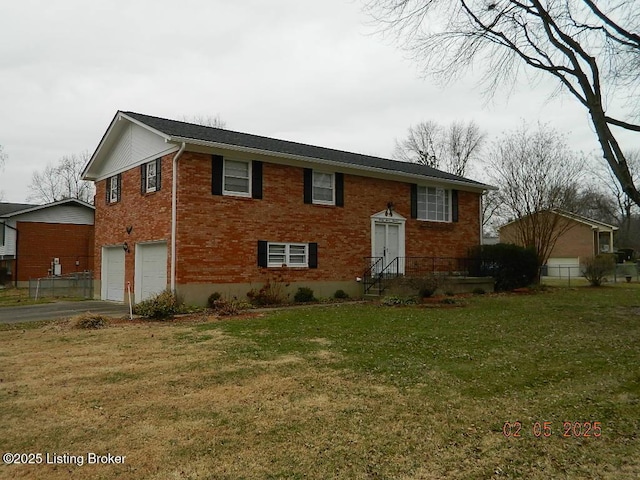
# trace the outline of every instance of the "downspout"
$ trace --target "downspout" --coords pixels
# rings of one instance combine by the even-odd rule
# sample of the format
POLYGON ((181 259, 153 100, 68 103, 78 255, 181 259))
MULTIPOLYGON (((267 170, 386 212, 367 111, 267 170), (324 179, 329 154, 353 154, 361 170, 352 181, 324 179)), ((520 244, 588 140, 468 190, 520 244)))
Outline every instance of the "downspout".
MULTIPOLYGON (((7 227, 15 231, 15 242, 14 267, 14 271, 11 273, 15 275, 15 278, 13 279, 15 288, 19 287, 18 286, 18 253, 19 237, 19 233, 18 229, 13 227, 9 225, 5 222, 3 222, 3 226, 7 227)), ((17 227, 17 222, 16 225, 17 227)))
POLYGON ((484 190, 479 196, 479 215, 480 229, 480 233, 479 244, 482 245, 484 244, 484 192, 485 194, 484 190))
POLYGON ((172 293, 176 294, 176 242, 177 220, 177 173, 178 161, 185 149, 186 143, 183 141, 181 147, 173 158, 172 167, 172 199, 171 222, 171 250, 170 283, 170 288, 172 293))

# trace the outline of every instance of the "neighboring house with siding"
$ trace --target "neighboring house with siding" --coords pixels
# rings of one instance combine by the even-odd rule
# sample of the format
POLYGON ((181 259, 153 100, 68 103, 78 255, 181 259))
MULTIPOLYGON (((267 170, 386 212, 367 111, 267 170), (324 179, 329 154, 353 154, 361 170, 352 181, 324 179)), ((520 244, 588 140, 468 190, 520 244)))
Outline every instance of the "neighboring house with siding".
POLYGON ((84 171, 83 178, 96 183, 95 283, 97 297, 124 302, 129 287, 136 302, 166 288, 175 289, 187 302, 203 304, 212 292, 244 298, 248 291, 276 278, 294 292, 300 285, 312 288, 318 296, 331 296, 338 288, 359 296, 363 288, 356 282, 374 256, 386 264, 399 257, 466 257, 469 248, 481 242, 481 195, 489 186, 424 166, 122 111, 117 112, 84 171))
POLYGON ((94 206, 73 198, 42 205, 0 203, 0 268, 4 273, 5 283, 12 283, 20 287, 27 286, 30 278, 45 277, 52 273, 64 274, 93 269, 93 256, 94 206))
MULTIPOLYGON (((557 210, 551 212, 542 212, 535 215, 553 215, 557 217, 554 222, 558 235, 542 273, 551 276, 581 276, 580 265, 586 259, 602 253, 612 253, 614 249, 614 234, 618 227, 565 211, 557 210)), ((518 238, 518 223, 525 220, 519 219, 506 224, 499 228, 500 240, 503 243, 521 244, 518 238)))

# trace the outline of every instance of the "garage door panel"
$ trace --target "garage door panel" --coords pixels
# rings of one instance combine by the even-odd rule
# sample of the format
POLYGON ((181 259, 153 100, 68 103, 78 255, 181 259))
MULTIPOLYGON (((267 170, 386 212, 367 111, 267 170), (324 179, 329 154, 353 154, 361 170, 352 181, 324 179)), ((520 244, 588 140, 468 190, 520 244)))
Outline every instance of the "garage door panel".
POLYGON ((125 267, 125 253, 122 247, 103 247, 102 256, 102 272, 101 277, 102 289, 101 296, 103 300, 124 301, 125 267))
POLYGON ((576 277, 581 275, 579 257, 556 257, 554 258, 549 258, 547 265, 547 275, 553 277, 576 277))
POLYGON ((136 246, 136 302, 145 300, 165 290, 167 286, 167 243, 152 243, 150 244, 140 244, 136 246))

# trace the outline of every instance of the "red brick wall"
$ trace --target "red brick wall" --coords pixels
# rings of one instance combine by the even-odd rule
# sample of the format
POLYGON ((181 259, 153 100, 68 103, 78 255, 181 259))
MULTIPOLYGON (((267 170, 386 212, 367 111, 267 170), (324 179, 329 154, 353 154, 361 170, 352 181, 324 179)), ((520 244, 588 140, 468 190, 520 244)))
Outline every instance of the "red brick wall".
MULTIPOLYGON (((584 258, 593 256, 595 251, 594 234, 590 226, 584 224, 564 217, 561 217, 556 231, 565 230, 559 237, 549 255, 549 258, 560 258, 577 257, 584 258)), ((500 241, 504 243, 509 243, 520 244, 517 226, 516 222, 505 226, 500 229, 500 241)), ((550 221, 544 220, 540 222, 550 221)))
POLYGON ((550 257, 575 257, 586 258, 591 257, 595 254, 594 237, 594 232, 590 226, 573 221, 571 221, 569 229, 558 239, 551 253, 550 257))
MULTIPOLYGON (((160 191, 141 195, 140 167, 134 168, 122 173, 121 188, 121 201, 111 204, 106 204, 106 180, 96 182, 95 210, 95 252, 96 263, 94 279, 101 279, 101 255, 103 246, 122 245, 125 241, 129 246, 130 252, 125 255, 125 284, 130 281, 133 292, 134 284, 135 244, 139 242, 161 240, 169 242, 171 227, 171 192, 172 162, 173 154, 162 158, 161 183, 160 191), (127 227, 131 227, 130 233, 127 232, 127 227)), ((169 266, 166 273, 169 280, 169 266)))
POLYGON ((221 283, 239 283, 263 280, 268 272, 257 266, 257 240, 285 242, 318 242, 318 269, 286 269, 286 280, 352 280, 363 272, 363 257, 371 256, 371 215, 384 210, 388 202, 393 202, 396 212, 406 217, 406 256, 432 256, 465 257, 469 248, 479 242, 479 194, 459 192, 459 222, 448 224, 410 220, 410 184, 350 175, 344 175, 344 207, 303 204, 303 168, 263 163, 263 199, 254 199, 211 195, 211 161, 208 155, 187 154, 180 161, 179 182, 181 186, 178 203, 178 283, 202 282, 221 283))
MULTIPOLYGON (((287 281, 352 280, 363 272, 363 257, 371 256, 371 215, 384 210, 388 202, 393 202, 396 212, 406 217, 406 256, 466 257, 468 248, 479 243, 479 194, 459 191, 459 222, 448 224, 410 220, 410 184, 344 174, 344 207, 309 205, 303 203, 303 168, 286 166, 265 162, 263 166, 263 199, 211 195, 211 155, 185 152, 179 160, 179 176, 177 242, 177 283, 244 283, 264 281, 268 275, 280 270, 287 281), (284 242, 318 242, 318 267, 314 269, 264 269, 257 266, 257 240, 284 242)), ((126 279, 134 289, 134 246, 136 242, 165 240, 170 247, 172 154, 162 158, 162 191, 145 195, 140 195, 140 168, 134 168, 122 174, 122 196, 120 202, 110 205, 105 204, 105 180, 96 183, 96 229, 95 256, 100 259, 101 246, 128 243, 131 251, 126 257, 126 279), (133 227, 130 235, 126 231, 127 226, 133 227)), ((96 278, 100 280, 100 265, 96 262, 96 278)), ((171 275, 167 265, 167 279, 171 275)))
POLYGON ((90 270, 94 268, 93 245, 94 225, 57 224, 30 222, 17 222, 18 236, 17 263, 17 281, 27 281, 31 278, 35 278, 47 276, 53 258, 59 258, 62 266, 62 273, 65 274, 79 271, 90 270))

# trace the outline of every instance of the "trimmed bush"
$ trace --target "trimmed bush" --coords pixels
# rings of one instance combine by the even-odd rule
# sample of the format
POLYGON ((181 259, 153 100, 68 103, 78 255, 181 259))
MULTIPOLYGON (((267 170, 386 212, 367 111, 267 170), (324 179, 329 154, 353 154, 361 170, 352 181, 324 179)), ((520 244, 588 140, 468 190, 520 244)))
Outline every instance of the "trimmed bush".
POLYGON ((471 263, 469 271, 471 276, 490 276, 495 278, 495 291, 509 291, 519 288, 526 287, 535 282, 538 275, 539 264, 536 252, 532 249, 510 244, 498 244, 494 245, 480 245, 470 251, 471 263))
POLYGON ((212 309, 215 308, 215 302, 219 300, 221 298, 221 294, 218 292, 214 292, 208 297, 207 302, 207 307, 212 309))
POLYGON ((285 292, 285 288, 289 284, 285 284, 278 279, 267 279, 264 285, 259 290, 253 289, 246 294, 251 304, 257 306, 278 305, 284 303, 286 299, 285 292))
POLYGON ((610 255, 598 255, 584 260, 581 266, 581 271, 584 276, 589 282, 591 286, 597 287, 601 285, 606 276, 614 272, 616 267, 616 265, 614 257, 610 255))
POLYGON ((423 277, 413 278, 410 279, 410 285, 417 289, 420 298, 429 298, 434 294, 437 289, 439 284, 438 279, 432 275, 428 275, 423 277))
POLYGON ((216 300, 215 299, 211 307, 217 315, 224 316, 229 316, 236 315, 248 309, 252 308, 251 304, 246 302, 235 299, 227 300, 220 298, 216 300))
POLYGON ((170 318, 179 313, 184 312, 180 301, 173 293, 167 290, 144 301, 136 304, 133 308, 133 313, 146 318, 159 319, 165 319, 170 318))
POLYGON ((333 298, 334 297, 336 299, 348 299, 349 297, 349 296, 344 290, 340 289, 338 289, 334 294, 333 298))
POLYGON ((294 301, 298 303, 305 303, 317 301, 315 297, 312 289, 305 287, 299 287, 294 297, 294 301))
POLYGON ((415 299, 410 297, 403 297, 396 295, 391 295, 383 298, 379 303, 383 306, 396 306, 411 305, 415 305, 416 303, 415 299))

